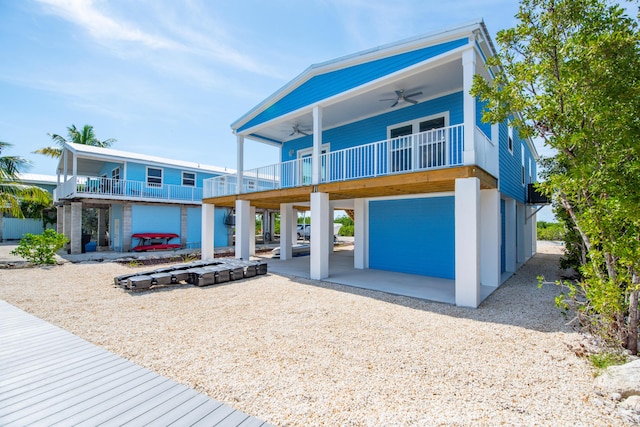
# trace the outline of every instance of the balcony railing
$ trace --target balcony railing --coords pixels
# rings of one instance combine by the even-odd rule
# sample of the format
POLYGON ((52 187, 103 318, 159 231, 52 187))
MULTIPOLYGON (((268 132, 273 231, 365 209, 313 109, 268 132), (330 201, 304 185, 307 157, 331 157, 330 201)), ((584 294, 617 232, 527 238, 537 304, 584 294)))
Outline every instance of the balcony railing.
MULTIPOLYGON (((464 165, 464 125, 460 124, 353 147, 322 154, 320 158, 320 183, 326 183, 443 168, 464 165)), ((312 185, 312 160, 310 156, 298 159, 250 170, 243 171, 242 193, 312 185)), ((235 173, 204 180, 204 198, 238 194, 238 181, 235 173)), ((492 151, 493 143, 476 127, 475 132, 475 151, 481 155, 475 160, 484 163, 488 151, 492 151)))
POLYGON ((202 188, 167 184, 157 185, 152 185, 145 182, 126 180, 97 177, 73 176, 65 182, 59 185, 55 192, 55 200, 79 197, 116 199, 123 200, 138 200, 176 202, 202 202, 202 188))

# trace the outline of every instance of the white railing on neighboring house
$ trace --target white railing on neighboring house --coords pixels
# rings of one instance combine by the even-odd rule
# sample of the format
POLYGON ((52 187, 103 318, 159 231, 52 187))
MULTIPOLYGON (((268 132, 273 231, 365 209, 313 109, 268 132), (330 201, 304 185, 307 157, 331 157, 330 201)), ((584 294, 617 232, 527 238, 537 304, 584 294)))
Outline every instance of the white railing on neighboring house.
MULTIPOLYGON (((322 154, 320 158, 320 183, 326 183, 427 170, 464 165, 464 125, 460 124, 357 146, 322 154)), ((251 170, 243 171, 242 193, 297 187, 312 184, 312 160, 310 156, 251 170)), ((204 198, 238 194, 237 174, 229 174, 205 180, 204 187, 204 198)), ((494 145, 480 130, 476 129, 476 150, 484 150, 486 144, 494 145)))
POLYGON ((145 182, 97 177, 73 176, 65 182, 59 185, 55 193, 56 200, 80 197, 127 200, 165 201, 174 203, 181 202, 201 202, 203 193, 202 188, 191 186, 185 186, 165 184, 149 184, 145 182))

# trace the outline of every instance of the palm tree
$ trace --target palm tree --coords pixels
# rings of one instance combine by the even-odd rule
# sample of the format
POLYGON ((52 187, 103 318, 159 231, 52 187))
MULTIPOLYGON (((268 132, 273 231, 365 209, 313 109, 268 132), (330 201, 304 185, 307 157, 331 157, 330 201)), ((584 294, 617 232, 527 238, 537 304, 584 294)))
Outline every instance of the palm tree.
MULTIPOLYGON (((0 156, 0 214, 7 212, 11 213, 14 217, 23 218, 24 216, 20 206, 21 201, 28 200, 40 203, 47 204, 51 204, 51 197, 48 192, 36 186, 32 186, 21 183, 18 177, 18 173, 20 169, 28 164, 28 161, 20 157, 14 156, 0 156)), ((0 155, 3 149, 12 146, 9 143, 0 141, 0 155)))
POLYGON ((62 154, 62 147, 68 142, 105 148, 110 147, 113 143, 118 142, 113 137, 103 141, 97 139, 92 125, 85 125, 81 130, 77 129, 75 125, 70 125, 72 126, 67 128, 68 132, 68 140, 57 134, 47 133, 58 146, 53 146, 41 148, 35 151, 35 153, 49 156, 55 158, 60 158, 62 154))

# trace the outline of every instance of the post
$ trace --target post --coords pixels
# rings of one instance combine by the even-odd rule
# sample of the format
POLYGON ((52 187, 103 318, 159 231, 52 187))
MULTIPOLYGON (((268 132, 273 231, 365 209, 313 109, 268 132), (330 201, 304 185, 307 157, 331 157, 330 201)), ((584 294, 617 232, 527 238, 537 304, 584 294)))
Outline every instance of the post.
POLYGON ((368 200, 360 198, 354 200, 354 269, 364 269, 369 268, 368 255, 368 200))
POLYGON ((312 166, 312 184, 315 185, 319 184, 321 180, 321 158, 320 158, 322 151, 322 107, 316 105, 313 109, 313 143, 312 166))
POLYGON ((243 183, 243 167, 244 145, 244 137, 240 135, 237 135, 237 188, 236 193, 239 194, 244 192, 243 183))
POLYGON ((514 199, 508 198, 510 199, 505 199, 505 271, 510 272, 515 272, 516 268, 516 203, 514 199))
POLYGON ((250 256, 255 256, 256 250, 256 210, 255 206, 250 206, 250 219, 251 223, 249 232, 250 230, 249 250, 250 256))
POLYGON ((122 232, 123 252, 129 252, 132 247, 132 205, 129 203, 123 203, 123 215, 122 232))
MULTIPOLYGON (((291 224, 296 222, 294 218, 293 204, 280 204, 280 260, 287 260, 292 258, 292 229, 291 224)), ((295 228, 293 232, 295 235, 295 228)))
POLYGON ((455 182, 455 297, 456 305, 475 308, 480 304, 480 229, 480 184, 478 178, 457 178, 455 182))
POLYGON ((72 202, 70 208, 70 223, 71 227, 70 231, 71 249, 71 254, 78 254, 82 253, 82 202, 72 202))
POLYGON ((464 132, 464 154, 463 161, 465 165, 471 165, 476 164, 475 141, 476 105, 476 100, 470 93, 473 82, 473 77, 476 72, 475 69, 476 63, 475 52, 473 46, 463 52, 462 56, 463 74, 463 106, 464 132))
POLYGON ((251 226, 250 209, 250 202, 247 200, 236 200, 236 232, 235 253, 235 257, 239 259, 250 260, 250 239, 251 235, 250 230, 251 226))
POLYGON ((487 286, 496 287, 500 285, 500 258, 501 225, 500 206, 500 197, 498 189, 480 190, 480 242, 480 280, 482 285, 487 286))
POLYGON ((328 233, 333 233, 328 229, 329 219, 329 197, 328 193, 320 193, 316 192, 311 194, 311 233, 310 274, 311 279, 320 280, 329 277, 329 256, 328 239, 324 238, 328 233))
POLYGON ((215 245, 214 241, 215 231, 215 205, 211 204, 203 203, 202 208, 201 219, 202 223, 201 228, 201 260, 213 259, 215 255, 215 245))

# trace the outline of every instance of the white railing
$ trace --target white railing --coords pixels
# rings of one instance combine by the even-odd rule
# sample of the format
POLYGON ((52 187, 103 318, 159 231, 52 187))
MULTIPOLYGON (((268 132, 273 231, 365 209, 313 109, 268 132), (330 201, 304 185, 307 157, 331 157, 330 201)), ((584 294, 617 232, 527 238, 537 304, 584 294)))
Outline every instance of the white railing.
POLYGON ((159 185, 149 185, 145 182, 97 177, 73 176, 65 182, 59 185, 56 191, 56 196, 60 199, 76 197, 107 198, 126 200, 157 200, 173 202, 201 202, 203 193, 202 188, 196 187, 165 184, 159 185))
POLYGON ((499 161, 498 146, 488 137, 485 134, 480 128, 476 126, 474 138, 476 158, 475 163, 486 171, 498 178, 499 161))
MULTIPOLYGON (((320 158, 320 183, 325 183, 434 169, 462 165, 464 149, 464 125, 461 124, 353 147, 322 154, 320 158)), ((310 156, 299 159, 293 160, 243 172, 243 193, 312 185, 312 160, 310 156)), ((204 193, 205 198, 237 194, 237 174, 230 174, 205 180, 204 193)), ((486 142, 475 142, 482 145, 486 142)))

